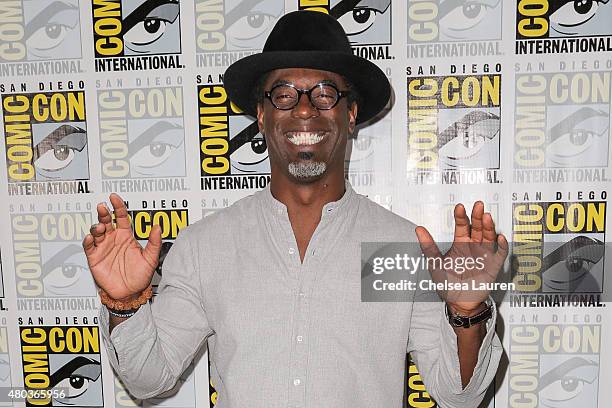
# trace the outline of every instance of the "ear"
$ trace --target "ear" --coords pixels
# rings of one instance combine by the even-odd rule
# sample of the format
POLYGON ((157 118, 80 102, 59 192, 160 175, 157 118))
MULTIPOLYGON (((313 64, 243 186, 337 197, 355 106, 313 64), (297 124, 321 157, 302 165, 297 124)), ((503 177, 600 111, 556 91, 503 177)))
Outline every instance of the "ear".
POLYGON ((356 119, 358 111, 357 103, 353 102, 350 107, 348 111, 349 119, 349 127, 348 129, 349 135, 353 135, 356 125, 356 119))
POLYGON ((261 103, 257 103, 256 107, 257 111, 257 117, 258 127, 261 134, 264 135, 264 112, 263 107, 261 103))

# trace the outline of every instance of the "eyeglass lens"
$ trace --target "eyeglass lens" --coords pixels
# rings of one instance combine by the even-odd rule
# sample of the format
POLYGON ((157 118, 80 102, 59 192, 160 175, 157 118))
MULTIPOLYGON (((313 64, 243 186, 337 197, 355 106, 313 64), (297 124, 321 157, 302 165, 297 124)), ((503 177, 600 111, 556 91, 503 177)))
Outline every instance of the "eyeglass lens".
MULTIPOLYGON (((318 109, 331 109, 336 103, 338 99, 338 93, 336 89, 329 85, 322 84, 313 88, 310 93, 309 96, 311 103, 318 109)), ((281 85, 274 88, 271 92, 271 100, 276 107, 280 109, 291 109, 298 103, 300 92, 293 87, 286 85, 281 85)), ((309 92, 301 92, 305 94, 309 92)))

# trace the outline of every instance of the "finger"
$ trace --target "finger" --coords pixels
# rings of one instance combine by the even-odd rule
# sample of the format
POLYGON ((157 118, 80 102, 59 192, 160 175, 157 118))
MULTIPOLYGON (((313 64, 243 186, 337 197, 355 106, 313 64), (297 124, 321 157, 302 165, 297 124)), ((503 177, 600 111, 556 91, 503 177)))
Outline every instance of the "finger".
POLYGON ((483 217, 483 241, 487 243, 493 243, 497 240, 497 235, 495 229, 495 224, 490 213, 485 213, 483 217))
POLYGON ((128 215, 127 209, 123 200, 118 194, 112 193, 109 197, 114 210, 116 224, 118 228, 131 229, 131 224, 128 215))
POLYGON ((99 223, 100 223, 104 224, 107 232, 111 232, 114 228, 112 222, 112 216, 107 206, 103 203, 98 203, 96 209, 97 209, 98 219, 99 223))
POLYGON ((459 238, 464 239, 469 239, 470 235, 470 224, 464 206, 461 204, 457 204, 454 209, 455 230, 454 235, 455 239, 459 238))
POLYGON ((149 264, 155 267, 158 264, 159 256, 162 244, 161 231, 161 227, 157 224, 152 227, 150 232, 148 241, 143 251, 143 255, 149 264))
POLYGON ((104 240, 106 236, 106 229, 105 224, 99 223, 91 226, 90 231, 90 232, 94 239, 94 245, 97 246, 101 244, 104 240))
POLYGON ((94 251, 95 250, 94 239, 92 235, 91 234, 87 234, 84 238, 82 243, 86 256, 90 256, 94 251))
POLYGON ((472 209, 471 218, 471 241, 478 243, 482 242, 483 234, 483 223, 484 203, 481 201, 477 201, 474 205, 472 209))
MULTIPOLYGON (((438 262, 433 262, 433 266, 429 266, 429 260, 431 259, 435 260, 440 259, 442 255, 437 245, 429 232, 426 228, 419 226, 415 230, 418 239, 423 253, 426 259, 428 267, 431 277, 434 282, 444 282, 448 277, 443 269, 437 269, 438 262)), ((439 292, 440 296, 444 298, 447 294, 439 292)))
POLYGON ((497 257, 501 264, 502 263, 503 263, 509 252, 509 245, 507 240, 503 234, 499 234, 497 237, 497 241, 498 249, 495 256, 497 257))
POLYGON ((437 245, 429 232, 426 228, 420 226, 415 229, 415 232, 419 241, 421 249, 424 255, 429 258, 434 258, 441 257, 441 253, 437 245))

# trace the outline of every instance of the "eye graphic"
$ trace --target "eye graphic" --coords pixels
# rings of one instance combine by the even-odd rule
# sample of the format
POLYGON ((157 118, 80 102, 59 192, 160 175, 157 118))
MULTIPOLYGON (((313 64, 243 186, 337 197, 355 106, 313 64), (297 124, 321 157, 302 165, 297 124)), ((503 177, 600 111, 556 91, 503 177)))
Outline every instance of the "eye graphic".
POLYGON ((339 0, 331 9, 329 14, 338 20, 352 43, 359 43, 371 41, 384 41, 384 34, 381 30, 388 29, 389 19, 390 0, 339 0), (368 34, 363 34, 368 30, 368 34))
POLYGON ((47 24, 46 26, 39 29, 30 36, 28 40, 32 45, 37 44, 37 49, 41 51, 46 51, 54 48, 61 44, 67 34, 72 28, 61 24, 47 24))
POLYGON ((55 1, 43 9, 27 23, 25 29, 26 45, 29 51, 35 56, 41 58, 46 58, 54 56, 50 52, 62 45, 67 38, 78 25, 79 17, 79 10, 76 6, 59 1, 55 1))
POLYGON ((128 15, 124 20, 124 33, 123 37, 126 49, 136 53, 148 53, 152 51, 149 46, 161 39, 172 24, 173 25, 177 20, 180 9, 179 2, 172 0, 147 0, 128 15))
POLYGON ((368 134, 365 132, 360 132, 355 139, 352 139, 352 145, 350 155, 350 157, 346 157, 345 161, 353 164, 357 164, 359 162, 368 160, 374 154, 375 148, 376 143, 378 143, 378 137, 374 135, 368 134))
POLYGON ((241 18, 229 27, 226 32, 232 44, 239 46, 241 42, 252 40, 263 34, 272 26, 276 19, 276 16, 260 13, 252 13, 241 18))
POLYGON ((59 296, 74 295, 76 291, 80 294, 85 295, 94 291, 93 281, 89 272, 86 261, 82 253, 82 248, 76 244, 69 244, 50 258, 43 264, 44 275, 43 280, 45 288, 45 294, 49 296, 59 296))
POLYGON ((50 133, 34 147, 34 163, 36 168, 52 172, 56 172, 65 168, 71 164, 77 153, 83 151, 87 143, 87 138, 86 131, 82 128, 69 125, 62 125, 50 133))
POLYGON ((442 32, 451 39, 459 39, 472 38, 477 30, 487 29, 486 24, 491 24, 492 20, 498 19, 491 11, 497 9, 500 3, 500 0, 446 0, 440 3, 439 10, 440 18, 439 25, 442 32))
POLYGON ((65 289, 71 286, 81 278, 83 274, 87 272, 87 268, 75 263, 65 263, 50 271, 47 275, 48 279, 53 282, 55 289, 65 289))
POLYGON ((40 157, 38 159, 35 163, 37 167, 44 169, 48 171, 55 171, 60 170, 64 168, 71 163, 74 157, 74 149, 64 145, 56 145, 53 149, 49 151, 40 157))
POLYGON ((440 25, 443 25, 447 30, 460 31, 468 30, 479 24, 486 16, 488 11, 491 7, 482 3, 476 2, 466 2, 453 9, 440 20, 440 25))
POLYGON ((244 144, 231 155, 233 166, 237 169, 246 172, 255 172, 255 170, 250 170, 249 167, 263 162, 268 158, 266 141, 262 136, 256 136, 251 141, 244 144))
POLYGON ((607 112, 593 109, 589 107, 583 107, 561 121, 550 129, 549 136, 550 141, 546 149, 549 160, 555 164, 562 165, 579 164, 581 160, 587 158, 592 159, 596 150, 600 148, 605 141, 603 136, 609 131, 608 123, 609 117, 607 112))
MULTIPOLYGON (((541 378, 539 386, 539 394, 541 405, 548 407, 564 407, 568 406, 566 403, 577 398, 580 398, 582 394, 592 394, 594 383, 598 376, 599 364, 581 357, 573 357, 547 372, 541 378)), ((581 399, 572 403, 583 402, 581 399)))
POLYGON ((558 291, 574 291, 580 287, 584 287, 588 290, 596 290, 599 285, 590 272, 594 265, 598 263, 604 256, 604 243, 596 239, 583 236, 577 236, 553 251, 544 258, 542 264, 542 271, 543 283, 549 290, 558 291))
POLYGON ((472 158, 481 152, 481 150, 497 136, 499 135, 500 125, 500 117, 492 113, 481 111, 472 111, 452 124, 442 132, 440 133, 438 141, 439 155, 449 165, 454 167, 464 165, 460 161, 472 158))
POLYGON ((50 378, 50 384, 52 388, 65 393, 65 397, 61 398, 54 398, 54 401, 62 405, 71 405, 71 406, 84 404, 88 398, 87 391, 91 389, 94 383, 97 383, 101 376, 101 366, 99 362, 82 356, 78 356, 64 365, 52 374, 50 378))
POLYGON ((165 32, 166 25, 171 22, 156 18, 151 18, 140 22, 129 30, 124 37, 124 40, 136 46, 141 46, 148 45, 158 40, 165 32))
POLYGON ((232 167, 239 172, 248 173, 254 173, 260 170, 258 166, 268 159, 267 145, 264 137, 259 132, 257 122, 253 122, 238 134, 231 139, 229 152, 231 160, 232 167))
POLYGON ((284 2, 275 0, 265 0, 261 1, 242 1, 235 7, 228 12, 226 16, 226 38, 229 49, 257 49, 263 46, 266 37, 276 21, 284 12, 284 2))
MULTIPOLYGON (((565 3, 550 15, 550 22, 562 27, 577 27, 587 22, 594 17, 600 7, 600 3, 606 3, 605 1, 591 0, 574 0, 565 3)), ((577 34, 574 32, 566 32, 555 30, 562 34, 570 35, 577 34)), ((554 30, 555 26, 550 25, 554 30)))
POLYGON ((352 11, 345 14, 337 19, 343 27, 347 35, 348 36, 360 34, 369 29, 373 25, 377 15, 381 13, 380 11, 373 8, 365 7, 355 7, 352 11))
POLYGON ((129 146, 130 156, 130 164, 134 171, 141 175, 156 175, 155 169, 167 162, 173 155, 173 153, 183 145, 184 139, 183 127, 179 124, 177 124, 167 121, 159 121, 142 132, 129 146))

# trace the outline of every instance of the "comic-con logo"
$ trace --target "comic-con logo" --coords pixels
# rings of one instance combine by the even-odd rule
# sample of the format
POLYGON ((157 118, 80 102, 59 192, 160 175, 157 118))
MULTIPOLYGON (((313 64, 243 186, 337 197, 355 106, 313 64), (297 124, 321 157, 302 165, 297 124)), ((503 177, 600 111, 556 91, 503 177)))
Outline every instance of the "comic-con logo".
POLYGON ((92 0, 92 8, 95 61, 96 72, 113 71, 183 68, 180 62, 181 45, 180 30, 180 5, 178 0, 92 0))
MULTIPOLYGON (((498 171, 500 164, 501 92, 501 74, 486 74, 482 75, 463 75, 407 77, 408 97, 408 149, 409 155, 407 167, 409 177, 415 183, 471 184, 478 183, 498 183, 498 171)), ((407 74, 412 72, 410 67, 407 74)))
POLYGON ((589 182, 605 180, 605 171, 608 165, 608 153, 610 126, 610 110, 611 72, 601 71, 599 72, 517 74, 515 84, 514 181, 519 183, 532 182, 589 182))
POLYGON ((407 14, 408 58, 453 57, 499 55, 502 25, 502 0, 466 1, 442 0, 409 0, 407 14))
MULTIPOLYGON (((543 324, 519 323, 520 317, 510 316, 513 321, 509 325, 510 340, 509 351, 508 388, 508 406, 512 408, 534 408, 539 407, 566 408, 579 406, 584 407, 598 407, 601 328, 601 324, 543 324)), ((590 318, 600 321, 602 316, 590 318)))
POLYGON ((277 21, 285 12, 285 5, 283 0, 261 0, 257 1, 241 0, 195 0, 195 18, 196 62, 198 67, 225 67, 237 60, 262 49, 268 35, 277 21))
MULTIPOLYGON (((100 347, 99 330, 97 326, 20 326, 19 331, 20 335, 24 385, 27 390, 55 390, 64 392, 50 393, 50 397, 44 398, 31 397, 26 399, 26 407, 61 407, 68 406, 103 407, 102 380, 102 370, 100 360, 100 347)), ((26 322, 20 318, 20 325, 26 322)))
POLYGON ((409 355, 407 355, 407 377, 406 390, 407 406, 413 408, 434 408, 438 406, 435 401, 427 391, 423 382, 421 375, 420 375, 416 366, 409 355))
POLYGON ((81 49, 81 39, 78 0, 14 0, 12 1, 3 1, 0 6, 0 77, 13 77, 75 73, 82 72, 80 67, 81 49))
POLYGON ((612 27, 610 23, 612 19, 612 2, 597 0, 517 0, 516 29, 516 54, 523 54, 594 52, 612 51, 612 27))
POLYGON ((270 167, 267 146, 265 139, 259 131, 257 122, 247 116, 229 100, 223 85, 219 84, 198 85, 198 99, 200 150, 201 190, 221 190, 260 189, 266 186, 270 178, 270 167))
POLYGON ((14 256, 15 276, 18 297, 73 297, 96 296, 96 289, 83 252, 81 242, 88 233, 92 220, 91 211, 37 212, 14 212, 16 207, 11 207, 11 230, 14 256))
POLYGON ((2 94, 2 104, 4 123, 3 127, 6 149, 6 165, 8 176, 8 195, 67 194, 88 193, 89 172, 85 104, 85 91, 76 91, 2 94))
POLYGON ((104 191, 136 192, 185 190, 185 140, 183 114, 183 95, 181 86, 171 87, 124 89, 104 89, 97 92, 101 163, 104 191))
MULTIPOLYGON (((559 192, 555 197, 558 201, 531 201, 541 199, 541 194, 530 195, 513 193, 513 280, 519 292, 551 294, 569 294, 576 295, 598 293, 602 292, 604 275, 605 247, 606 191, 600 193, 592 192, 581 197, 584 201, 563 201, 564 194, 559 192)), ((593 301, 585 298, 585 302, 593 301)))
POLYGON ((342 26, 351 44, 353 53, 363 58, 372 60, 395 59, 390 53, 390 46, 392 42, 391 9, 391 0, 297 0, 298 10, 308 10, 326 13, 337 19, 342 26))

